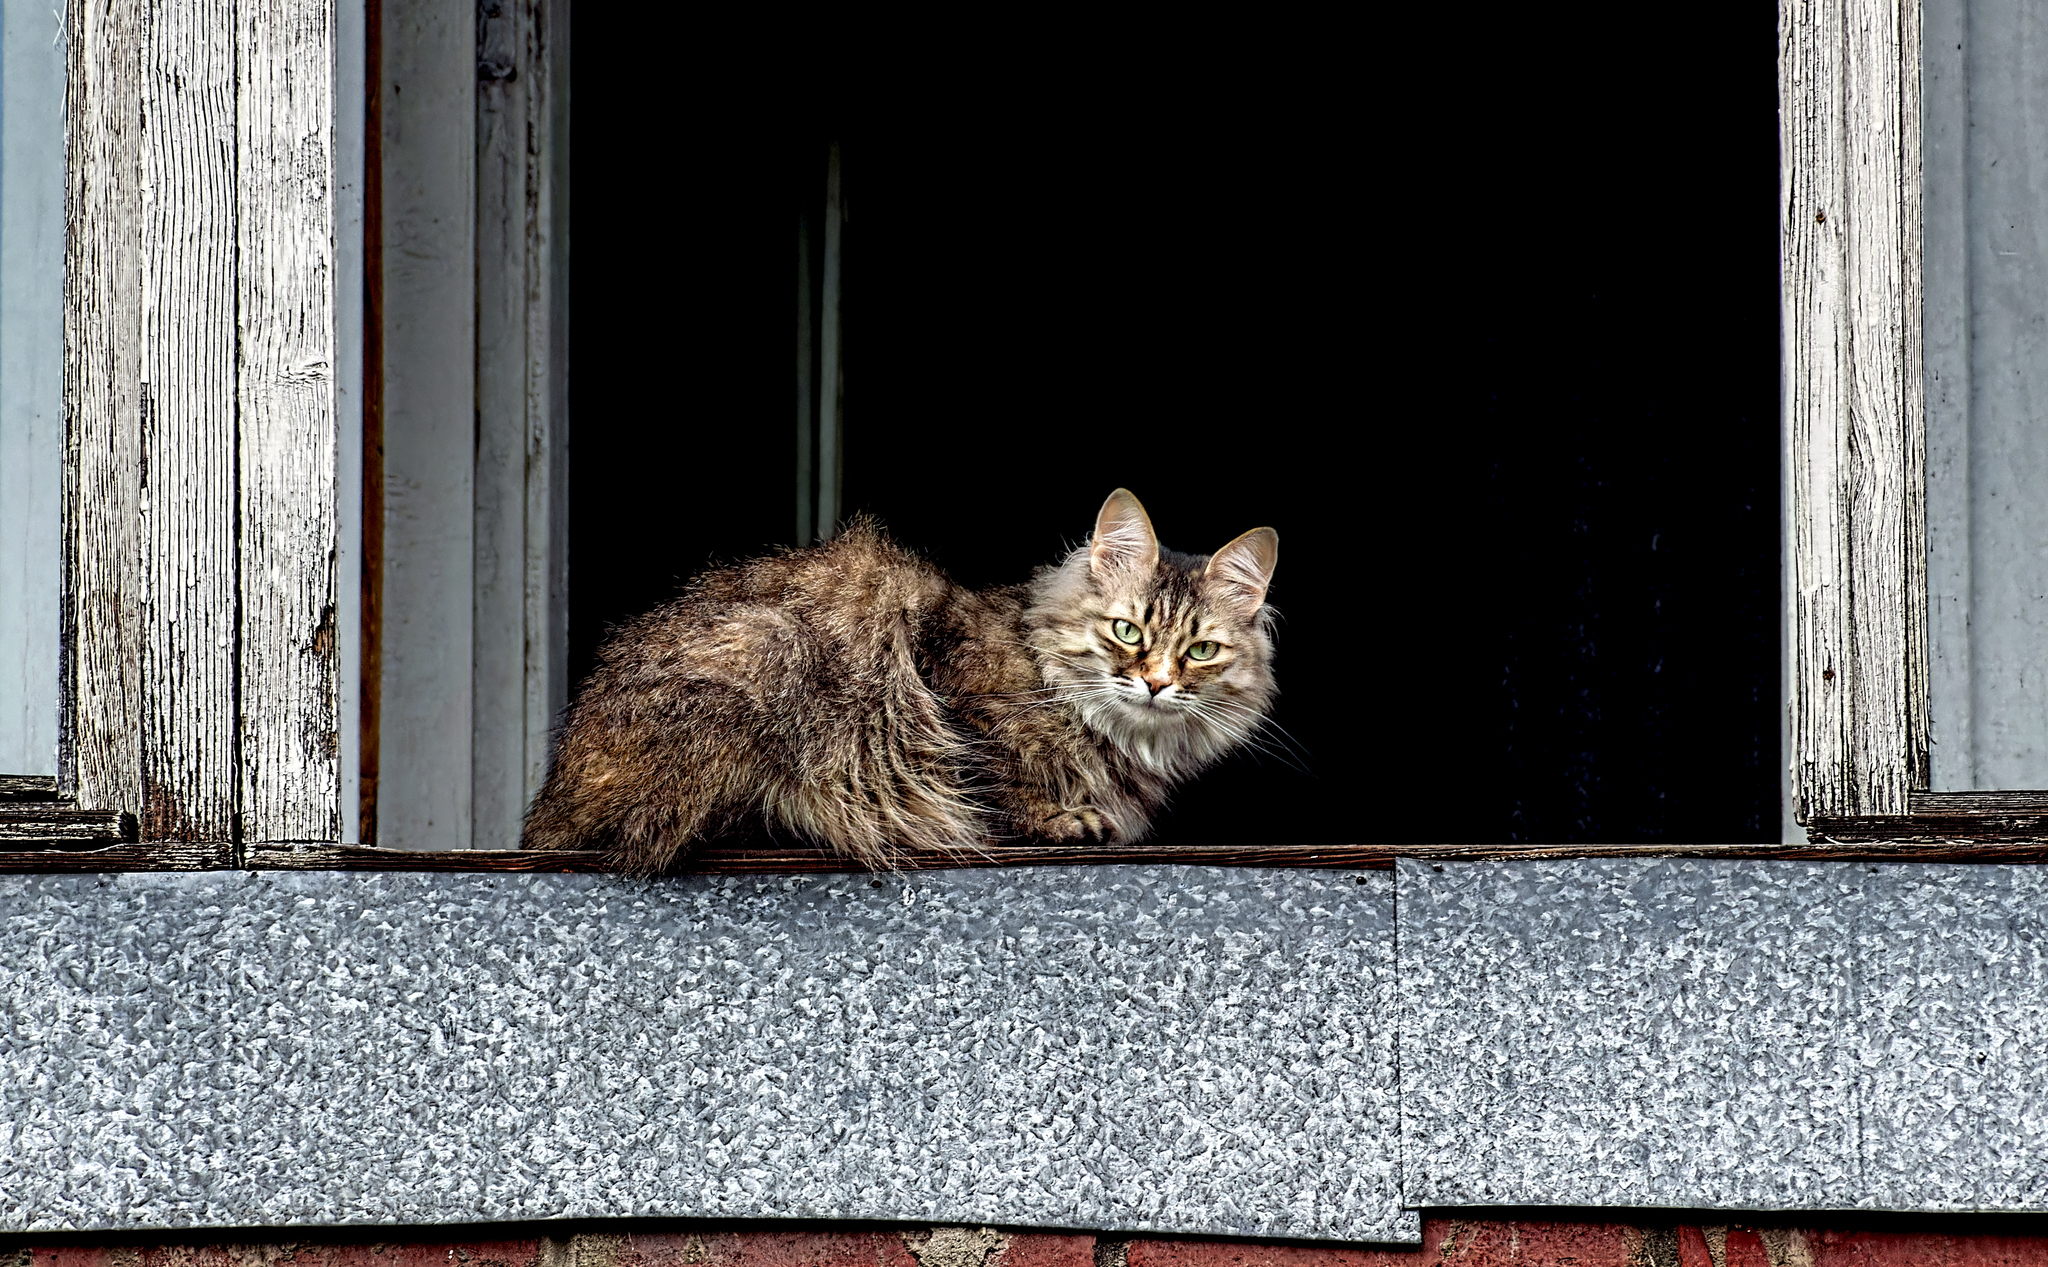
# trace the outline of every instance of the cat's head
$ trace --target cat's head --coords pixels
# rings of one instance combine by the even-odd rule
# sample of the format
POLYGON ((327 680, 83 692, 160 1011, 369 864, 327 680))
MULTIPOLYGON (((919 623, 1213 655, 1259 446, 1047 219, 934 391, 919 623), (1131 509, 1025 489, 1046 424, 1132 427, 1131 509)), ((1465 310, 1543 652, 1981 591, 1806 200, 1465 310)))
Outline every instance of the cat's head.
POLYGON ((1190 556, 1161 548, 1145 509, 1129 491, 1118 488, 1104 502, 1089 542, 1035 579, 1026 621, 1048 685, 1069 701, 1088 725, 1163 773, 1184 774, 1246 741, 1261 723, 1276 691, 1272 672, 1271 611, 1264 602, 1277 560, 1278 535, 1272 528, 1254 528, 1208 556, 1190 556))

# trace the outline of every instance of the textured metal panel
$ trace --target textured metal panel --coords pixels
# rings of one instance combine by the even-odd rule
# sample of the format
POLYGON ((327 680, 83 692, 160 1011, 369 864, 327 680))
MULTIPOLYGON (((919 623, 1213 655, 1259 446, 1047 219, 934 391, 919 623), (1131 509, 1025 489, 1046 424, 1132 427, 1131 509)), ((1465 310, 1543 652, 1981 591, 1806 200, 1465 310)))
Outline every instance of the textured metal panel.
POLYGON ((1620 1205, 1741 1209, 2048 1210, 2048 1095, 2041 1086, 2038 1054, 2048 1042, 2048 869, 1985 865, 1660 861, 1432 864, 1405 860, 1399 865, 1405 1199, 1413 1205, 1620 1205))
POLYGON ((0 877, 0 1227, 8 1230, 409 1222, 641 1215, 864 1218, 1412 1242, 1420 1226, 1397 1208, 1391 876, 1332 872, 1092 867, 923 873, 914 877, 698 877, 646 883, 608 877, 239 872, 0 877))

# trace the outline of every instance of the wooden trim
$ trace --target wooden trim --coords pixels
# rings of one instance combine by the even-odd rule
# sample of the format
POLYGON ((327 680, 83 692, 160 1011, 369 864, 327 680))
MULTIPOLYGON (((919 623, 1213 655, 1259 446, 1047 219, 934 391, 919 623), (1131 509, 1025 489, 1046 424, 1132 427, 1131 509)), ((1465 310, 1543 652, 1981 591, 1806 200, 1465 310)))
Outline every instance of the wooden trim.
POLYGON ((567 27, 561 0, 516 0, 479 9, 475 94, 475 384, 473 466, 473 594, 470 678, 470 843, 485 848, 508 846, 519 840, 524 810, 546 778, 551 732, 566 702, 566 434, 565 245, 559 238, 557 162, 560 144, 556 37, 567 27))
POLYGON ((46 803, 39 805, 16 803, 15 807, 0 809, 0 844, 67 848, 136 842, 137 822, 133 815, 110 810, 81 810, 64 803, 46 803))
POLYGON ((341 831, 338 694, 337 512, 336 249, 334 142, 334 12, 328 0, 239 0, 234 27, 237 106, 235 216, 238 250, 235 286, 236 377, 240 607, 237 707, 241 835, 246 838, 339 837, 341 831))
POLYGON ((373 846, 377 836, 377 800, 380 757, 385 471, 384 463, 383 212, 382 167, 382 0, 365 0, 364 142, 362 387, 359 717, 358 840, 373 846))
POLYGON ((1969 792, 1914 792, 1910 798, 1911 814, 1916 817, 1924 816, 1945 817, 1976 815, 2005 816, 2030 813, 2048 815, 2048 791, 1973 791, 1969 792))
POLYGON ((196 0, 156 15, 131 6, 69 5, 67 238, 65 336, 65 663, 63 669, 65 784, 86 808, 136 813, 150 839, 227 841, 234 824, 238 454, 237 445, 237 50, 233 7, 222 0, 196 0))
POLYGON ((158 841, 136 844, 124 844, 89 850, 0 851, 0 874, 39 873, 116 873, 136 871, 207 871, 229 869, 232 861, 215 842, 158 841))
MULTIPOLYGON (((1165 847, 1137 846, 1094 850, 1008 846, 962 856, 936 855, 905 860, 896 871, 1098 865, 1258 867, 1303 867, 1334 870, 1388 870, 1402 857, 1439 863, 1507 860, 1658 859, 2048 864, 2048 836, 1921 839, 1912 824, 1898 822, 1901 835, 1793 844, 1680 845, 1667 844, 1561 845, 1509 844, 1165 847)), ((508 850, 408 851, 313 843, 271 843, 248 846, 239 864, 200 844, 161 842, 81 848, 79 842, 52 843, 51 848, 0 852, 0 873, 162 870, 414 871, 422 872, 599 873, 611 870, 602 854, 508 850)), ((775 875, 858 872, 848 859, 821 851, 790 847, 759 851, 710 849, 694 858, 681 874, 775 875)))
POLYGON ((1928 785, 1924 389, 1920 354, 1921 234, 1920 14, 1918 0, 1782 0, 1780 10, 1781 234, 1790 524, 1793 541, 1793 770, 1799 822, 1906 815, 1910 792, 1928 785))
POLYGON ((41 802, 58 800, 60 796, 57 777, 48 776, 0 775, 0 803, 11 802, 41 802))

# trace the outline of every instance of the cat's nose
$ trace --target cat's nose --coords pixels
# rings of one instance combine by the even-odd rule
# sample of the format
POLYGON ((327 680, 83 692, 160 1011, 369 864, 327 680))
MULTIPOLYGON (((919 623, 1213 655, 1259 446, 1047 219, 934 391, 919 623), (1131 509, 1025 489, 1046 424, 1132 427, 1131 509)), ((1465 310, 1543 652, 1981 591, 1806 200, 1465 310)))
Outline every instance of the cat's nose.
POLYGON ((1171 684, 1170 677, 1163 675, 1156 675, 1149 673, 1143 675, 1141 679, 1148 688, 1151 694, 1155 696, 1161 691, 1171 684))

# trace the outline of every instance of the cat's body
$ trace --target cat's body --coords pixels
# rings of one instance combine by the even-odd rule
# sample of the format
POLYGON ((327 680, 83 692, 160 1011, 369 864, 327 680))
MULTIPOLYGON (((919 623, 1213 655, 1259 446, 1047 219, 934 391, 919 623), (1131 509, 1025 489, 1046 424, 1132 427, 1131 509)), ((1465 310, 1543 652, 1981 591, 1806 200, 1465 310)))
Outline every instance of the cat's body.
POLYGON ((609 849, 627 870, 656 873, 680 861, 693 843, 754 821, 820 843, 874 867, 904 852, 962 851, 1000 840, 1139 840, 1173 786, 1241 743, 1261 721, 1274 693, 1265 592, 1278 548, 1270 528, 1247 533, 1210 558, 1162 552, 1137 500, 1119 489, 1104 506, 1092 543, 1022 585, 970 591, 861 521, 830 543, 704 574, 678 599, 616 632, 569 714, 550 775, 527 818, 524 845, 538 849, 609 849))

